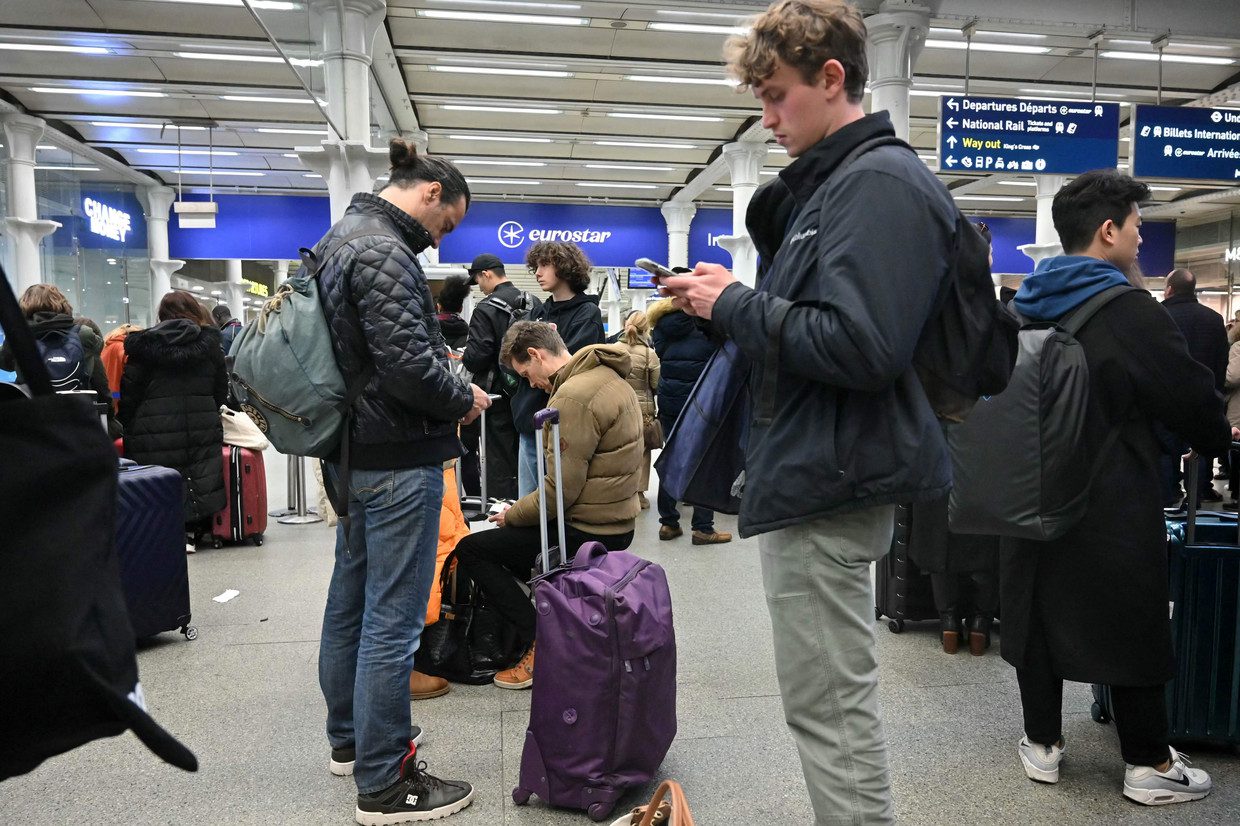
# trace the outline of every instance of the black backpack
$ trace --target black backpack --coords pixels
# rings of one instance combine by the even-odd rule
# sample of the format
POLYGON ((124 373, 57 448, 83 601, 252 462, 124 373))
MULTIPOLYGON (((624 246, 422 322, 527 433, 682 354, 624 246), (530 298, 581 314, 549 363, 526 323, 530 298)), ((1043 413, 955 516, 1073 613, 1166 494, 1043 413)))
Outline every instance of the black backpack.
POLYGON ((73 325, 70 329, 42 332, 36 340, 37 346, 51 379, 54 392, 83 390, 90 389, 90 373, 86 359, 86 354, 81 339, 81 325, 73 325))
MULTIPOLYGON (((914 354, 913 363, 932 408, 940 419, 957 422, 964 421, 979 398, 1000 393, 1006 386, 1015 361, 1017 324, 1002 308, 996 297, 989 264, 989 244, 957 208, 954 246, 950 266, 936 299, 936 308, 925 324, 914 354)), ((883 136, 866 142, 855 148, 836 168, 833 177, 867 151, 892 144, 914 152, 906 142, 891 136, 883 136)))
MULTIPOLYGON (((519 302, 515 307, 497 296, 488 297, 485 302, 498 308, 508 319, 499 337, 501 341, 513 323, 518 321, 527 320, 535 305, 534 297, 529 292, 522 292, 519 302)), ((474 378, 483 380, 478 382, 479 386, 511 398, 519 384, 519 378, 516 373, 501 364, 497 364, 484 376, 474 378)))

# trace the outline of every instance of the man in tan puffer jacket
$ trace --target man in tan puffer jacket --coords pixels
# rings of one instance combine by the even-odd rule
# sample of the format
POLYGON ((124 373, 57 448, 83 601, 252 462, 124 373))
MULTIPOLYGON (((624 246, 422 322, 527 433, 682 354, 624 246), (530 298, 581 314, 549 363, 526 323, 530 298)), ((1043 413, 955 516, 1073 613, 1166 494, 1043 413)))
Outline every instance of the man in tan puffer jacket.
MULTIPOLYGON (((625 345, 597 345, 586 347, 571 356, 552 324, 522 321, 512 324, 501 347, 501 359, 532 385, 551 393, 549 406, 560 410, 563 497, 566 519, 567 561, 583 543, 597 540, 613 551, 629 548, 639 508, 640 465, 643 457, 642 418, 636 395, 627 380, 631 362, 625 345)), ((491 605, 512 623, 529 648, 520 663, 494 677, 496 686, 518 690, 532 686, 535 615, 530 599, 521 587, 540 552, 539 501, 536 491, 490 519, 500 528, 468 535, 457 545, 458 571, 470 577, 491 605)), ((545 430, 546 484, 551 537, 557 536, 554 458, 549 425, 545 430)))

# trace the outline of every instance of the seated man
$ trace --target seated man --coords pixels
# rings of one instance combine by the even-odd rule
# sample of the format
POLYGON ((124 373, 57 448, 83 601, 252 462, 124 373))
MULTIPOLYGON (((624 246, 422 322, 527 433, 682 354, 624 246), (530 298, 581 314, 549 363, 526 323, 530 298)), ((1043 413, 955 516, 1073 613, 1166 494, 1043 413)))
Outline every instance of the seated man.
MULTIPOLYGON (((592 345, 571 356, 555 328, 548 323, 521 321, 512 324, 502 343, 500 358, 532 386, 550 393, 549 406, 560 410, 563 499, 567 522, 565 559, 569 559, 584 542, 599 541, 610 550, 627 549, 632 541, 635 518, 640 512, 638 493, 643 452, 642 419, 636 395, 627 382, 629 359, 625 345, 592 345)), ((457 545, 459 571, 470 578, 496 610, 513 624, 529 650, 516 666, 495 676, 494 683, 504 689, 526 689, 533 684, 535 610, 521 583, 528 580, 541 548, 538 492, 534 491, 491 519, 499 529, 470 534, 457 545)), ((554 457, 549 426, 545 433, 546 477, 549 537, 557 536, 554 457)))

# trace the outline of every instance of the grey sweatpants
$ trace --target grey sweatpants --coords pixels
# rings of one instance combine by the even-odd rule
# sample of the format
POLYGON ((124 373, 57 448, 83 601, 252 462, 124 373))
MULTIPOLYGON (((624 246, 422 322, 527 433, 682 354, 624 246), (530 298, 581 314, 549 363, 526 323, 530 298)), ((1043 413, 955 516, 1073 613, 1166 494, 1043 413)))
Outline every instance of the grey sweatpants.
POLYGON ((878 705, 871 563, 888 552, 893 532, 894 506, 885 506, 805 523, 759 536, 762 576, 773 629, 775 659, 785 716, 798 748, 817 826, 832 824, 889 824, 893 822, 886 740, 878 705))

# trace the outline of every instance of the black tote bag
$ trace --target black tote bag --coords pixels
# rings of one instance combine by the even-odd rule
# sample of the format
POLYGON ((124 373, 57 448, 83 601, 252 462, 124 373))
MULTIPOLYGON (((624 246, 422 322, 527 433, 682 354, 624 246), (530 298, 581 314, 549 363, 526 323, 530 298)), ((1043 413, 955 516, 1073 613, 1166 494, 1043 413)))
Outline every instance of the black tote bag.
POLYGON ((118 475, 116 454, 90 402, 78 397, 56 395, 6 277, 0 267, 0 324, 32 396, 0 394, 0 583, 0 780, 29 772, 45 760, 98 738, 115 736, 130 728, 156 756, 184 770, 197 771, 197 758, 146 714, 114 544, 118 475))

